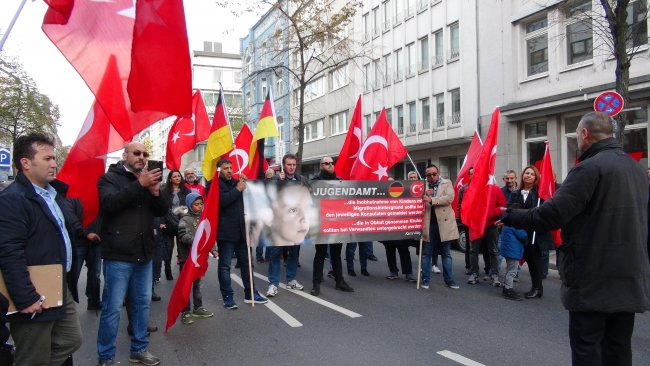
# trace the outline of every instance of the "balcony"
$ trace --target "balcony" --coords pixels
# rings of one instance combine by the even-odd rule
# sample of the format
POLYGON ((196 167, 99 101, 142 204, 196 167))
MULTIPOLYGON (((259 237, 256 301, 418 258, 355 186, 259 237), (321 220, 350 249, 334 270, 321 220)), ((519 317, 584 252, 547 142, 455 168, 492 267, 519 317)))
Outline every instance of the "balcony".
POLYGON ((369 42, 371 38, 370 39, 370 34, 369 32, 365 32, 363 38, 364 42, 369 42))
POLYGON ((430 121, 426 120, 427 121, 423 121, 421 125, 421 130, 424 131, 428 131, 430 128, 430 121))
POLYGON ((387 31, 390 30, 391 26, 391 21, 389 20, 385 21, 387 22, 383 22, 382 27, 383 31, 387 31))
POLYGON ((417 7, 418 12, 419 12, 428 8, 429 2, 428 0, 419 0, 417 4, 418 9, 417 7))
POLYGON ((403 77, 403 71, 402 69, 398 69, 395 74, 395 81, 401 81, 403 77))
POLYGON ((426 59, 424 60, 422 60, 419 64, 419 70, 420 72, 428 70, 429 66, 428 60, 426 59))
POLYGON ((444 55, 440 54, 432 57, 431 61, 432 63, 432 67, 436 67, 443 64, 443 56, 444 55))
POLYGON ((414 75, 415 73, 416 68, 416 64, 412 64, 407 67, 407 73, 406 77, 410 77, 414 75))
POLYGON ((380 29, 381 28, 377 27, 373 29, 372 34, 373 39, 379 36, 380 34, 380 29))
POLYGON ((415 14, 415 7, 414 5, 409 7, 406 10, 406 14, 405 19, 408 19, 414 16, 415 14))
POLYGON ((444 128, 445 126, 445 118, 444 116, 440 116, 436 118, 436 128, 444 128))
POLYGON ((456 47, 449 50, 448 49, 447 61, 450 61, 455 59, 459 57, 460 53, 459 47, 456 47))
POLYGON ((397 134, 399 135, 403 135, 404 133, 404 126, 402 125, 398 125, 397 134))
POLYGON ((391 76, 392 75, 388 74, 384 76, 383 81, 383 85, 386 86, 390 85, 391 83, 391 76))
POLYGON ((417 124, 415 123, 411 123, 413 124, 409 124, 409 133, 415 133, 417 130, 417 124))
POLYGON ((393 26, 397 26, 397 25, 401 24, 402 20, 402 15, 401 13, 397 13, 393 19, 393 26))
POLYGON ((460 125, 461 121, 461 116, 460 112, 456 112, 458 113, 454 113, 450 116, 449 117, 449 122, 450 126, 453 126, 460 125))
POLYGON ((378 79, 372 82, 372 86, 373 90, 378 90, 380 89, 382 84, 380 79, 378 79))

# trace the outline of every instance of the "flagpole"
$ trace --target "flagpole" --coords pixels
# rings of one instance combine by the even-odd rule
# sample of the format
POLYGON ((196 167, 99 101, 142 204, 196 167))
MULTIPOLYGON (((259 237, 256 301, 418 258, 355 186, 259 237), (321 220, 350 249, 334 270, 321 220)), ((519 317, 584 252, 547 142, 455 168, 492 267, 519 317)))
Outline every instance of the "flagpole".
POLYGON ((419 289, 420 287, 421 280, 422 258, 422 250, 423 238, 421 235, 419 246, 419 252, 418 267, 418 271, 417 284, 416 289, 419 289))
POLYGON ((26 0, 22 0, 22 1, 8 27, 7 28, 5 33, 0 41, 0 53, 3 49, 5 43, 8 37, 11 32, 14 25, 17 19, 22 11, 24 6, 26 2, 26 0))
MULTIPOLYGON (((235 138, 234 140, 234 136, 229 120, 229 115, 228 117, 227 107, 223 91, 222 83, 220 82, 219 81, 220 87, 220 95, 222 99, 223 109, 227 126, 228 128, 234 145, 235 138)), ((238 170, 238 171, 242 171, 238 156, 236 154, 235 159, 237 164, 238 170)))
POLYGON ((413 166, 415 171, 419 178, 419 180, 421 180, 423 179, 418 170, 417 171, 417 167, 410 156, 411 155, 407 153, 407 155, 413 166))
MULTIPOLYGON (((532 243, 530 244, 534 245, 535 243, 536 235, 536 231, 534 231, 533 234, 532 243)), ((539 207, 541 198, 539 196, 538 198, 537 207, 539 207)))

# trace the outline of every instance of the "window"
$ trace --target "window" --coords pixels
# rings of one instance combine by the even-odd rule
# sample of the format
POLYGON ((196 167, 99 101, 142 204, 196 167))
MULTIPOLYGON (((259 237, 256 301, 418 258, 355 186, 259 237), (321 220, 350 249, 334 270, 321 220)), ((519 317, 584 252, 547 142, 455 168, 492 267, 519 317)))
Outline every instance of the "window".
POLYGON ((420 128, 424 131, 429 130, 430 126, 430 102, 429 98, 425 98, 421 100, 421 104, 422 124, 422 128, 420 128))
POLYGON ((203 161, 205 155, 206 145, 204 144, 198 144, 194 150, 195 156, 195 161, 203 161))
POLYGON ((261 90, 262 96, 261 94, 261 99, 265 99, 267 95, 267 79, 265 78, 261 78, 261 90))
POLYGON ((332 136, 334 135, 343 133, 347 131, 348 127, 347 111, 344 111, 337 114, 330 116, 330 129, 331 129, 330 133, 332 136))
POLYGON ((566 17, 568 25, 566 27, 567 51, 567 65, 571 65, 583 61, 592 59, 593 55, 593 42, 592 21, 590 16, 584 14, 592 11, 592 0, 581 0, 569 5, 566 10, 566 17))
POLYGON ((389 30, 391 26, 391 20, 390 13, 391 15, 390 8, 390 1, 386 1, 382 4, 383 12, 383 24, 382 29, 385 31, 389 30))
POLYGON ((363 68, 364 72, 364 92, 369 92, 371 89, 371 83, 370 64, 366 64, 363 68))
POLYGON ((324 137, 323 121, 322 119, 317 121, 312 122, 304 124, 304 141, 306 142, 310 141, 324 137))
POLYGON ((435 50, 435 54, 433 59, 432 60, 433 66, 441 65, 443 63, 444 57, 443 58, 444 52, 443 33, 441 29, 434 34, 435 50))
POLYGON ((379 36, 380 30, 380 28, 379 7, 375 7, 377 8, 372 9, 372 17, 373 25, 372 34, 373 38, 379 36))
POLYGON ((404 134, 404 115, 403 106, 397 106, 397 125, 398 129, 397 133, 400 135, 404 134))
POLYGON ((292 56, 293 62, 293 67, 294 69, 298 69, 300 64, 300 55, 298 51, 297 51, 293 53, 293 58, 292 56))
POLYGON ((418 12, 419 12, 428 8, 429 2, 429 0, 418 0, 418 12))
POLYGON ((364 14, 363 17, 363 38, 364 42, 366 42, 370 40, 370 31, 369 14, 364 14))
POLYGON ((413 102, 408 104, 409 116, 409 133, 415 133, 417 129, 416 107, 416 104, 413 102))
POLYGON ((429 37, 425 37, 420 40, 420 63, 419 70, 421 71, 428 70, 429 65, 428 61, 429 59, 428 38, 429 37))
POLYGON ((245 97, 245 102, 244 109, 246 112, 246 113, 250 112, 251 103, 250 92, 246 92, 245 97))
POLYGON ((460 118, 461 116, 460 95, 460 91, 461 90, 457 89, 450 92, 451 100, 451 117, 450 124, 451 126, 455 125, 460 124, 461 120, 460 118))
POLYGON ((547 19, 545 16, 544 18, 525 23, 526 33, 527 65, 527 77, 538 74, 548 72, 548 48, 547 19))
POLYGON ((391 54, 384 56, 383 60, 384 66, 384 71, 383 69, 384 75, 384 79, 383 86, 390 85, 391 81, 391 76, 392 72, 391 65, 391 54))
POLYGON ((387 121, 391 126, 392 128, 392 110, 393 109, 390 108, 386 109, 386 117, 387 121))
POLYGON ((278 132, 279 134, 278 140, 280 141, 284 141, 284 130, 283 117, 281 116, 277 116, 276 119, 278 132))
POLYGON ((415 0, 406 0, 406 14, 405 19, 407 19, 415 15, 415 0))
POLYGON ((213 108, 216 104, 218 99, 218 93, 213 92, 209 92, 203 91, 202 94, 205 106, 213 108))
POLYGON ((369 133, 372 127, 371 119, 371 115, 369 114, 364 116, 364 120, 366 128, 366 134, 370 134, 369 133))
POLYGON ((379 60, 375 60, 373 63, 374 72, 373 89, 374 90, 379 89, 381 86, 381 66, 379 60))
POLYGON ((330 75, 330 84, 331 90, 335 90, 347 85, 348 85, 349 81, 348 66, 347 64, 340 67, 333 71, 330 75))
POLYGON ((284 83, 282 77, 283 77, 282 72, 283 71, 278 71, 275 79, 276 83, 276 92, 277 96, 280 96, 284 94, 284 83))
POLYGON ((449 26, 450 34, 450 48, 448 58, 448 60, 452 60, 459 57, 460 50, 459 41, 459 27, 458 23, 449 26))
POLYGON ((403 68, 402 51, 401 49, 394 51, 395 57, 395 62, 396 68, 395 77, 395 81, 399 81, 402 80, 403 74, 403 68))
POLYGON ((402 20, 402 4, 403 0, 396 0, 394 1, 395 7, 395 12, 394 10, 395 15, 394 20, 394 26, 401 24, 402 20))
POLYGON ((305 88, 304 97, 304 101, 305 103, 324 95, 325 89, 324 83, 324 79, 325 78, 321 77, 307 84, 305 88))
POLYGON ((626 46, 628 49, 637 47, 648 44, 648 32, 647 25, 648 13, 647 0, 639 0, 630 3, 627 8, 627 18, 628 28, 626 42, 626 46))
POLYGON ((436 102, 436 117, 435 115, 436 123, 436 128, 441 128, 445 127, 445 119, 444 98, 444 94, 439 94, 434 97, 436 102))
POLYGON ((298 106, 300 103, 300 90, 298 89, 294 89, 293 94, 293 102, 294 106, 298 106))
POLYGON ((267 63, 266 61, 267 59, 267 46, 264 42, 260 48, 260 66, 261 68, 265 68, 267 63))
POLYGON ((524 144, 526 151, 524 155, 525 159, 523 166, 534 165, 538 168, 540 167, 545 151, 545 142, 547 139, 547 122, 535 122, 524 125, 524 144))
POLYGON ((416 66, 415 49, 414 43, 406 46, 407 50, 407 65, 406 63, 407 71, 406 76, 408 77, 414 75, 416 66))
POLYGON ((233 82, 233 83, 237 84, 241 84, 242 80, 242 72, 240 71, 234 71, 233 82))
POLYGON ((248 75, 249 74, 252 72, 252 59, 250 55, 246 57, 246 67, 244 71, 244 73, 248 75))
POLYGON ((251 95, 253 99, 252 102, 255 103, 257 102, 256 89, 256 84, 257 83, 253 82, 251 84, 251 95))

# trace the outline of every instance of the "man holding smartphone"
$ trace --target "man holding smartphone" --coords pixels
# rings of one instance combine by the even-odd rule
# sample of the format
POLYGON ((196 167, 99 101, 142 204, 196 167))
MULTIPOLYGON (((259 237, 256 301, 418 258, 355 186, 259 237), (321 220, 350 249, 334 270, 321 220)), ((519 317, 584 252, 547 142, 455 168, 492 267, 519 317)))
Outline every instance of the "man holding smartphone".
POLYGON ((154 238, 153 227, 154 217, 164 216, 169 208, 164 197, 160 194, 161 170, 157 168, 150 170, 145 169, 149 155, 144 145, 139 142, 131 142, 125 146, 122 161, 110 166, 108 172, 101 176, 98 182, 100 203, 102 250, 104 280, 103 305, 97 339, 99 365, 113 365, 116 351, 115 343, 119 325, 119 314, 128 289, 132 305, 132 333, 130 362, 151 365, 158 365, 161 361, 146 350, 149 342, 146 337, 149 314, 149 306, 152 295, 152 260, 154 249, 154 238))

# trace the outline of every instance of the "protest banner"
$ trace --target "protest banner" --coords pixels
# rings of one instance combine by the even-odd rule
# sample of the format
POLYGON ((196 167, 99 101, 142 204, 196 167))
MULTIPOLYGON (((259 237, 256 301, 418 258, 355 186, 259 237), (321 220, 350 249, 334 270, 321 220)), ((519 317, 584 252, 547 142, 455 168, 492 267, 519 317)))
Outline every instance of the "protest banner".
POLYGON ((247 223, 250 246, 281 246, 412 239, 420 239, 423 227, 424 205, 422 198, 425 188, 423 181, 352 181, 324 180, 314 181, 309 187, 293 181, 267 181, 248 181, 244 196, 245 215, 247 223))

